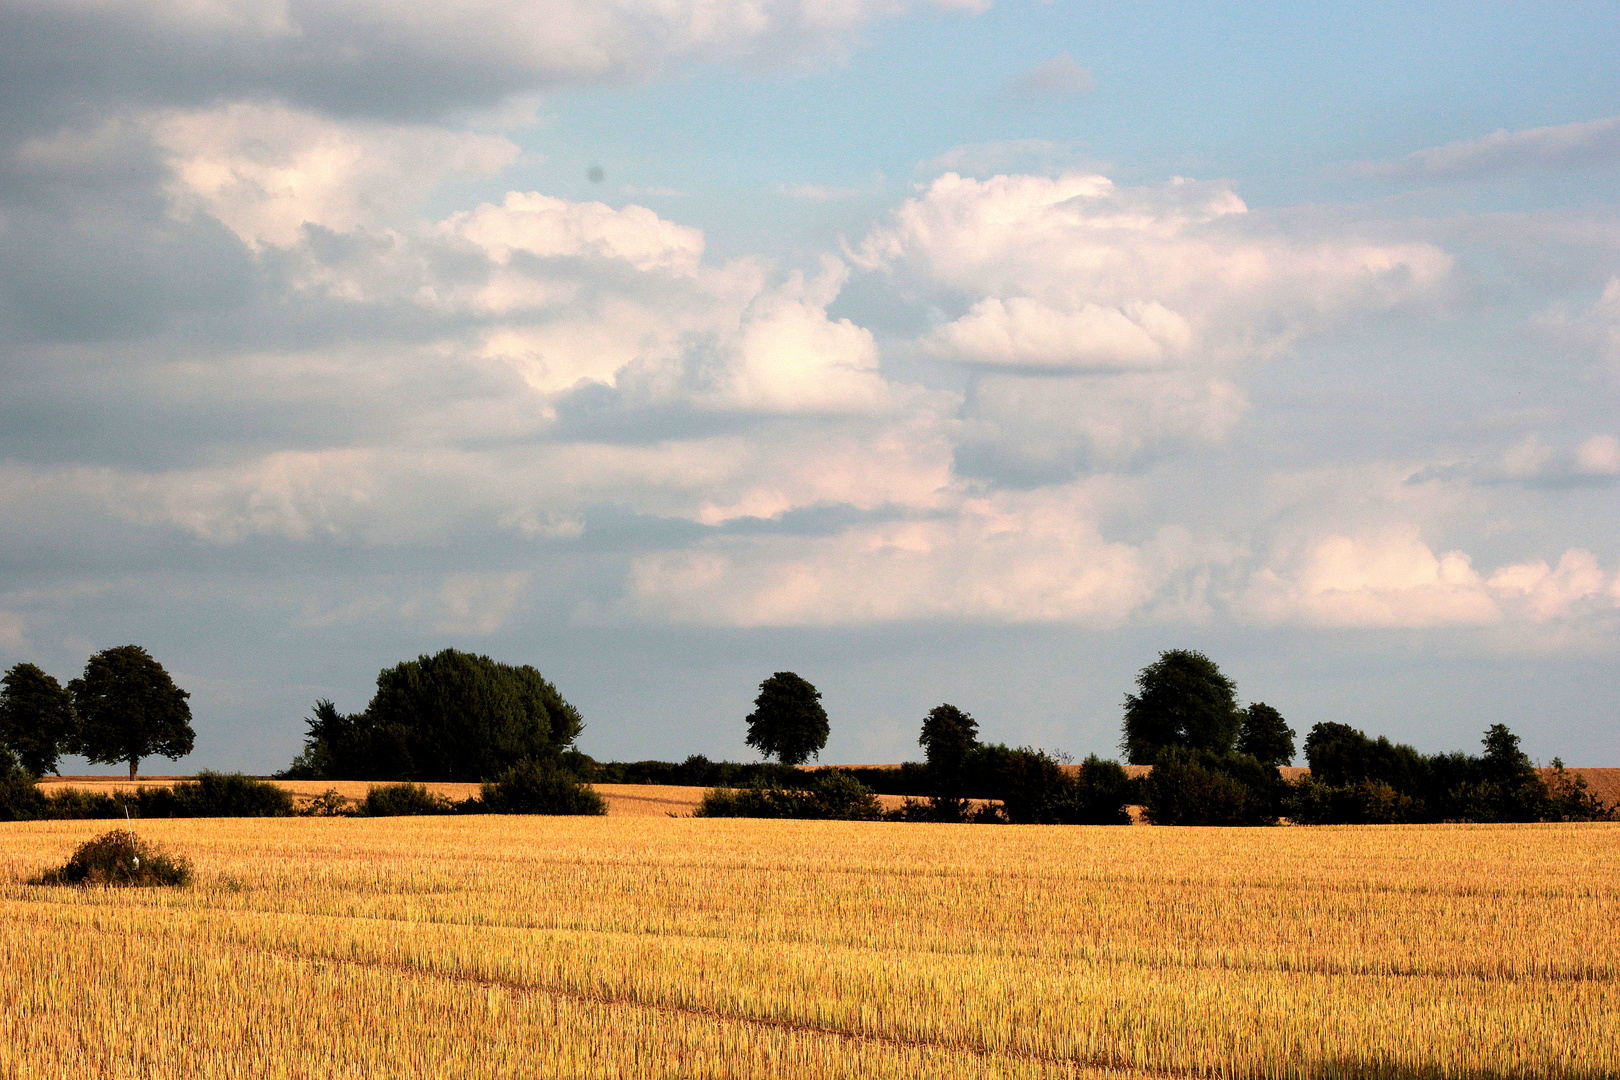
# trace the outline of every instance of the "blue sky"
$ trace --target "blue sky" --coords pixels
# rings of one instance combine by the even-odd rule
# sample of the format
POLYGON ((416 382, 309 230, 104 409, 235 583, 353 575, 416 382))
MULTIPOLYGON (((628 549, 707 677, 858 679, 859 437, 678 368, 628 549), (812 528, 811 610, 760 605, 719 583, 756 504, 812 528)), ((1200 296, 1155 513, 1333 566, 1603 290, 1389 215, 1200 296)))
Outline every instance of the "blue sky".
POLYGON ((1338 720, 1435 750, 1473 747, 1488 723, 1508 722, 1537 758, 1615 764, 1620 642, 1620 9, 1612 5, 1200 5, 833 2, 367 4, 354 0, 75 4, 0 0, 0 324, 0 662, 35 661, 66 680, 97 647, 146 644, 193 694, 198 751, 182 765, 269 771, 289 761, 317 696, 360 709, 380 666, 450 645, 540 667, 586 715, 585 750, 606 758, 744 757, 742 718, 761 678, 794 669, 822 687, 834 723, 827 761, 902 760, 927 709, 946 700, 973 711, 990 738, 1109 754, 1132 676, 1166 647, 1202 647, 1297 728, 1338 720))

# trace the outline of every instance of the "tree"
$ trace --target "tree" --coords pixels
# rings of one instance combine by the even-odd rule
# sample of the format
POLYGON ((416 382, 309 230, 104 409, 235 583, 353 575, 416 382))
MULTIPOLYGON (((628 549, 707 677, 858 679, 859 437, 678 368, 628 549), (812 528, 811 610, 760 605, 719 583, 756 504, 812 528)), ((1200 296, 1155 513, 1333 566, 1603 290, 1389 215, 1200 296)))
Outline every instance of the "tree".
POLYGON ((828 718, 820 702, 821 694, 812 684, 792 672, 778 672, 762 682, 753 713, 746 718, 748 732, 745 742, 767 756, 774 756, 785 765, 798 765, 815 756, 825 746, 830 730, 828 718))
POLYGON ((555 763, 584 727, 579 713, 535 667, 503 664, 486 656, 446 649, 380 671, 374 697, 364 712, 345 716, 329 700, 319 700, 307 725, 305 748, 287 771, 289 776, 314 779, 431 780, 475 782, 494 778, 527 758, 541 765, 555 763))
POLYGON ((925 750, 930 790, 930 804, 937 820, 960 821, 968 811, 965 764, 970 754, 978 747, 977 724, 971 715, 950 704, 942 704, 932 709, 924 720, 918 742, 925 750))
POLYGON ((1170 748, 1205 750, 1218 754, 1231 752, 1244 715, 1236 703, 1235 686, 1204 653, 1190 650, 1166 650, 1157 661, 1142 669, 1136 681, 1140 693, 1127 696, 1121 747, 1131 764, 1153 764, 1161 752, 1170 748))
POLYGON ((11 668, 0 682, 0 746, 10 751, 22 768, 35 777, 58 771, 58 760, 64 746, 72 742, 77 724, 71 695, 51 676, 33 664, 19 663, 11 668))
POLYGON ((1277 710, 1263 703, 1252 703, 1244 713, 1238 736, 1237 749, 1239 753, 1247 754, 1269 764, 1283 766, 1291 763, 1295 755, 1295 733, 1277 710))
POLYGON ((72 681, 68 688, 81 724, 71 747, 93 762, 107 764, 128 761, 130 779, 135 779, 141 758, 159 755, 175 760, 191 752, 194 742, 187 692, 178 688, 159 662, 139 646, 129 645, 102 650, 88 660, 83 677, 72 681))
POLYGON ((942 704, 931 709, 924 721, 918 741, 930 765, 950 770, 957 770, 970 751, 977 746, 977 723, 971 715, 950 704, 942 704))

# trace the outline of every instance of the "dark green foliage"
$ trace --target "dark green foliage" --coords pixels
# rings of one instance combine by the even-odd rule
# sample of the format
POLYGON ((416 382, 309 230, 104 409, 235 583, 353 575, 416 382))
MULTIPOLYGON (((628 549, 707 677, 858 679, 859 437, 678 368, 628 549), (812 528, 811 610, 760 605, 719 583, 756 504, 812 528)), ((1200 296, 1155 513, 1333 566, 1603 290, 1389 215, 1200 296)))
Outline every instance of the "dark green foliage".
POLYGON ((342 795, 334 788, 330 788, 311 798, 297 811, 301 816, 324 817, 353 816, 356 812, 350 800, 342 795))
POLYGON ((46 885, 154 886, 183 886, 191 882, 192 874, 188 861, 181 856, 171 855, 156 845, 127 830, 115 829, 82 844, 62 868, 45 872, 36 883, 46 885))
POLYGON ((164 789, 143 789, 139 794, 145 796, 150 792, 153 804, 151 809, 142 801, 140 817, 284 817, 294 815, 294 800, 291 793, 267 781, 249 777, 239 773, 225 774, 206 770, 198 773, 194 780, 178 783, 166 791, 173 806, 172 814, 156 813, 156 805, 164 789))
POLYGON ((1567 771, 1560 759, 1554 758, 1552 764, 1553 776, 1547 779, 1546 786, 1549 813, 1546 820, 1561 821, 1588 821, 1611 820, 1620 815, 1620 807, 1610 808, 1589 791, 1584 777, 1567 771))
POLYGON ((1277 710, 1263 703, 1251 703, 1243 715, 1236 746, 1237 753, 1248 755, 1275 766, 1290 765, 1295 756, 1295 733, 1277 710))
POLYGON ((74 742, 77 724, 71 696, 54 678, 33 664, 20 663, 13 666, 0 681, 0 747, 13 753, 20 767, 35 777, 56 772, 61 751, 74 742))
POLYGON ((372 786, 356 811, 360 816, 377 817, 446 815, 457 813, 456 805, 446 797, 429 791, 424 785, 404 782, 372 786))
POLYGON ((431 656, 425 655, 379 672, 376 694, 365 712, 345 716, 329 701, 319 700, 307 724, 305 747, 284 776, 305 779, 426 779, 469 782, 491 778, 522 759, 555 760, 584 728, 580 715, 534 667, 501 664, 485 656, 447 649, 431 656))
POLYGON ((759 782, 737 789, 716 788, 707 794, 693 816, 850 820, 877 820, 884 816, 873 792, 843 770, 827 769, 808 774, 795 786, 780 786, 759 782))
POLYGON ((1014 824, 1130 824, 1125 807, 1129 781, 1122 766, 1090 755, 1078 770, 1071 771, 1059 757, 1042 750, 1026 747, 1012 749, 1000 744, 982 744, 969 755, 964 765, 977 796, 992 800, 992 807, 958 816, 957 820, 989 821, 995 819, 1014 824))
POLYGON ((977 723, 971 715, 950 704, 942 704, 931 709, 923 723, 918 743, 924 750, 928 764, 937 768, 957 769, 971 750, 978 746, 977 723))
POLYGON ((493 782, 486 781, 481 787, 481 804, 485 812, 499 814, 585 815, 602 815, 607 812, 605 800, 594 790, 555 764, 531 760, 521 762, 504 772, 493 782))
POLYGON ((792 672, 777 672, 761 683, 754 711, 746 719, 748 730, 745 742, 768 757, 775 757, 785 765, 799 765, 819 755, 831 731, 827 716, 820 702, 821 694, 812 684, 792 672))
POLYGON ((1153 764, 1161 752, 1174 747, 1224 754, 1232 750, 1244 716, 1236 701, 1235 686, 1209 657, 1200 652, 1188 650, 1166 650, 1157 661, 1142 669, 1136 681, 1140 693, 1127 696, 1121 749, 1131 764, 1153 764))
POLYGON ((36 786, 34 775, 20 766, 13 755, 5 747, 0 747, 0 821, 36 820, 42 818, 47 805, 46 799, 36 786))
POLYGON ((67 747, 94 762, 108 764, 128 762, 131 780, 136 776, 140 759, 157 754, 175 760, 192 752, 194 740, 187 692, 178 688, 163 667, 140 646, 129 645, 98 651, 87 663, 83 676, 72 681, 68 687, 79 722, 73 746, 67 747))
POLYGON ((1162 752, 1142 788, 1144 815, 1152 824, 1194 826, 1246 826, 1274 824, 1287 789, 1275 767, 1252 757, 1235 753, 1218 754, 1208 751, 1171 749, 1162 752))
POLYGON ((1427 755, 1383 737, 1374 740, 1345 724, 1317 724, 1306 738, 1306 750, 1312 777, 1298 785, 1290 798, 1289 816, 1306 823, 1436 822, 1440 821, 1525 822, 1556 820, 1594 820, 1595 801, 1583 796, 1585 787, 1559 771, 1554 786, 1544 783, 1506 725, 1494 724, 1485 732, 1483 757, 1456 753, 1427 755))

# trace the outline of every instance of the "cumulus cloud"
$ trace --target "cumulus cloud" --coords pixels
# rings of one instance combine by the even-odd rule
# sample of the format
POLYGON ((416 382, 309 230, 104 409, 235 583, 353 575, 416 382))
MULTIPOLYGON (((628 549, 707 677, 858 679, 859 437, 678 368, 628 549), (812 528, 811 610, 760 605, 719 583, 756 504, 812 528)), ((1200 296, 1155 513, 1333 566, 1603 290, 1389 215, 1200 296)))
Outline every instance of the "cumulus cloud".
POLYGON ((1357 166, 1356 171, 1370 177, 1405 180, 1422 179, 1473 179, 1528 169, 1555 169, 1596 166, 1620 160, 1620 118, 1613 117, 1590 121, 1541 127, 1511 132, 1502 129, 1485 136, 1421 150, 1397 161, 1367 163, 1357 166))
POLYGON ((919 344, 925 354, 950 362, 1006 372, 974 383, 962 416, 969 421, 959 462, 972 474, 1018 484, 1064 480, 1088 469, 1135 464, 1151 452, 1215 442, 1232 429, 1245 399, 1230 378, 1233 372, 1358 315, 1423 300, 1447 277, 1452 260, 1432 244, 1376 241, 1330 229, 1302 233, 1250 212, 1229 184, 1177 181, 1157 187, 1122 188, 1103 176, 1070 171, 1056 177, 1002 174, 982 181, 947 172, 869 233, 853 255, 865 269, 884 273, 918 293, 967 311, 928 334, 919 344))

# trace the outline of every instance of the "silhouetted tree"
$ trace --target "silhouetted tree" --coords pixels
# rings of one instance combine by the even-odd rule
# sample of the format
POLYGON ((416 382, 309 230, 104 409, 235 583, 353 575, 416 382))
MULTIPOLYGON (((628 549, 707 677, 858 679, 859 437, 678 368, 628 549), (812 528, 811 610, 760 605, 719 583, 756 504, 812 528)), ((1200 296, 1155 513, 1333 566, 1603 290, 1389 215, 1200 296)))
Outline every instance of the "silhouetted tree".
POLYGON ((140 759, 157 754, 175 760, 192 752, 194 741, 187 692, 178 688, 159 662, 139 646, 129 645, 98 651, 87 663, 83 676, 68 686, 80 724, 70 749, 82 754, 93 762, 108 764, 128 762, 130 779, 136 779, 140 759))
POLYGON ((778 672, 762 682, 753 713, 746 718, 748 732, 745 742, 767 756, 774 756, 785 765, 798 765, 819 754, 826 743, 830 730, 828 718, 820 702, 821 694, 812 684, 792 672, 778 672))
POLYGON ((950 704, 942 704, 930 710, 923 723, 918 741, 929 764, 952 770, 958 769, 969 752, 977 745, 977 723, 971 715, 950 704))
POLYGON ((0 682, 0 746, 12 752, 21 768, 37 778, 48 772, 57 773, 59 757, 64 747, 73 741, 77 723, 71 696, 53 677, 31 663, 19 663, 12 667, 0 682))
POLYGON ((448 649, 380 671, 374 697, 365 712, 346 716, 324 699, 316 703, 303 751, 288 770, 288 776, 321 779, 423 779, 472 782, 492 778, 524 760, 553 763, 584 727, 579 714, 533 666, 501 664, 486 656, 448 649))
POLYGON ((1282 766, 1290 764, 1295 756, 1295 733, 1277 710, 1263 703, 1252 703, 1243 714, 1236 747, 1239 753, 1246 754, 1273 765, 1282 766))
POLYGON ((1235 685, 1204 653, 1188 650, 1166 650, 1157 661, 1142 669, 1136 681, 1140 693, 1127 696, 1121 748, 1131 764, 1153 764, 1162 751, 1172 748, 1204 750, 1219 754, 1231 752, 1244 715, 1236 703, 1235 685))

